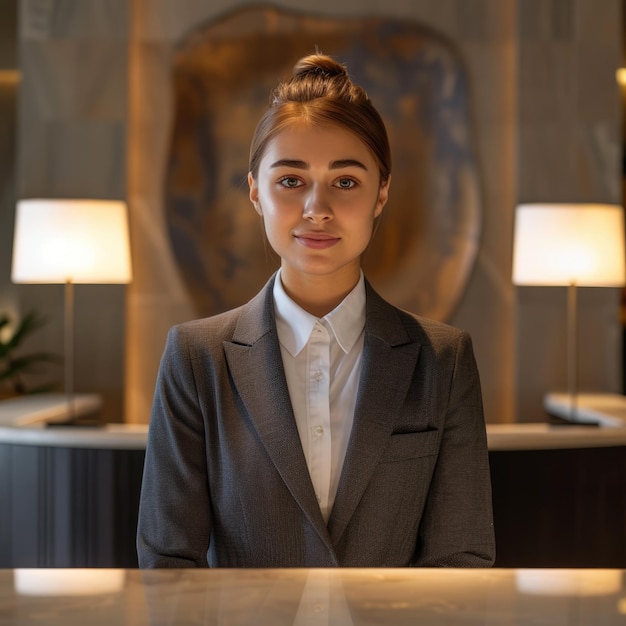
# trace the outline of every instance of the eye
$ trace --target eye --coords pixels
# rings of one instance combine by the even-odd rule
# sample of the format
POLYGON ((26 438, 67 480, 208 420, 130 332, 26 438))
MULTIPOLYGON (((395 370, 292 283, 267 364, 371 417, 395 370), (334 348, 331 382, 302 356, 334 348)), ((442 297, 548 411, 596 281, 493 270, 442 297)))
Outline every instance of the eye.
POLYGON ((356 183, 353 179, 349 178, 340 178, 335 184, 335 186, 343 190, 345 190, 352 189, 356 184, 356 183))
POLYGON ((297 177, 287 176, 280 179, 278 183, 284 187, 289 188, 295 188, 300 187, 302 183, 297 177))

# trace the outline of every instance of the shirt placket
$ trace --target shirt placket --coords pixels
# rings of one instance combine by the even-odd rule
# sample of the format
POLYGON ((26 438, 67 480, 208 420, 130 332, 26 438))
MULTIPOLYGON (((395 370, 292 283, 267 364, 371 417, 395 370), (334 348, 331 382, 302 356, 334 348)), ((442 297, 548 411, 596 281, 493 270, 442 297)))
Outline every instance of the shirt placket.
POLYGON ((311 337, 307 373, 307 422, 309 433, 309 448, 308 453, 309 469, 316 494, 323 515, 327 517, 329 501, 329 493, 331 469, 331 441, 329 395, 330 351, 330 338, 329 331, 320 322, 316 322, 311 337))

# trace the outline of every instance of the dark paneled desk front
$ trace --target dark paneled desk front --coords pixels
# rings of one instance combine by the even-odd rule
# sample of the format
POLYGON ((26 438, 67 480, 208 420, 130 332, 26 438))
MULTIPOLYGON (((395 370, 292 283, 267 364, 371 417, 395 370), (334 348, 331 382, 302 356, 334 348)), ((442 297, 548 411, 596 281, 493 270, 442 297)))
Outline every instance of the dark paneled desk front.
MULTIPOLYGON (((0 567, 111 567, 136 568, 135 539, 138 502, 147 431, 146 426, 110 425, 100 428, 0 428, 0 567)), ((573 428, 551 427, 544 424, 489 425, 488 429, 498 556, 496 567, 569 567, 626 568, 626 429, 577 427, 573 428)))
POLYGON ((490 456, 497 549, 496 567, 626 567, 626 447, 622 447, 509 451, 491 451, 490 456))

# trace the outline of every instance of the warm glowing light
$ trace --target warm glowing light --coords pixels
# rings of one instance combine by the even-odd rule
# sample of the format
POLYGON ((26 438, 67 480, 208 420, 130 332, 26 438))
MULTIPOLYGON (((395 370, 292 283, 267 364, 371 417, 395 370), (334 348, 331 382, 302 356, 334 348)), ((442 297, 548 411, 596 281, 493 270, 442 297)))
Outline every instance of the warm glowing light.
POLYGON ((587 596, 610 595, 619 593, 622 588, 622 572, 618 570, 560 569, 521 569, 516 571, 516 587, 522 593, 547 596, 587 596))
POLYGON ((519 206, 516 211, 513 262, 513 283, 517 285, 560 286, 566 285, 618 287, 626 284, 626 265, 624 245, 624 217, 622 207, 614 205, 592 204, 528 204, 519 206))
POLYGON ((626 68, 620 68, 616 70, 616 79, 618 83, 622 86, 626 86, 626 68))
POLYGON ((84 273, 88 272, 93 273, 95 262, 95 255, 86 242, 69 238, 67 239, 59 237, 43 246, 41 250, 41 257, 45 262, 51 272, 70 277, 78 270, 73 268, 80 268, 80 271, 84 273))
POLYGON ((20 82, 21 78, 21 73, 17 70, 0 70, 0 85, 14 85, 20 82))
POLYGON ((128 283, 131 279, 130 246, 125 202, 104 200, 30 199, 18 202, 16 218, 13 257, 12 280, 17 283, 62 283, 66 282, 99 284, 110 283, 128 283))
POLYGON ((124 570, 112 569, 44 569, 24 569, 16 568, 14 572, 14 586, 17 594, 32 596, 79 596, 114 593, 120 592, 124 588, 125 574, 124 570))

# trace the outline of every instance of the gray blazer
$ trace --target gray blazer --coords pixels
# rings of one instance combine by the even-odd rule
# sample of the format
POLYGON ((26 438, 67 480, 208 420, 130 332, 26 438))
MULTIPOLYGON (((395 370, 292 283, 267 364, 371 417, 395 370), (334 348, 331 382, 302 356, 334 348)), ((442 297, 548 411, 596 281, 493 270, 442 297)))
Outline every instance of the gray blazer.
POLYGON ((495 556, 487 446, 479 379, 469 336, 460 330, 406 313, 388 304, 366 283, 366 318, 363 363, 353 427, 333 509, 327 525, 323 520, 311 482, 291 406, 275 324, 272 289, 273 277, 259 294, 246 305, 219 315, 182 324, 171 329, 160 367, 152 411, 142 487, 137 540, 140 567, 277 567, 490 566, 495 556))

